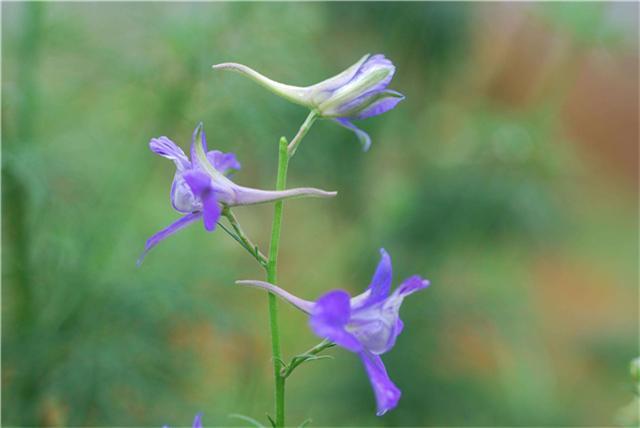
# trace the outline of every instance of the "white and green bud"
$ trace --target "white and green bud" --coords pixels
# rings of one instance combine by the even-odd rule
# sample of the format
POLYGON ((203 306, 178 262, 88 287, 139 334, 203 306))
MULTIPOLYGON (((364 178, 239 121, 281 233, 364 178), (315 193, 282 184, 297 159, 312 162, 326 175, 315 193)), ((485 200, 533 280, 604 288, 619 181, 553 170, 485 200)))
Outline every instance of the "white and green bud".
POLYGON ((355 132, 366 150, 371 142, 368 135, 353 125, 350 119, 362 119, 381 114, 395 107, 405 97, 401 93, 387 89, 395 72, 395 65, 381 54, 371 56, 366 55, 353 65, 337 75, 311 86, 303 87, 288 85, 273 80, 244 65, 235 63, 225 63, 214 65, 213 69, 224 69, 239 72, 274 93, 294 103, 307 107, 319 117, 335 119, 339 124, 355 132))

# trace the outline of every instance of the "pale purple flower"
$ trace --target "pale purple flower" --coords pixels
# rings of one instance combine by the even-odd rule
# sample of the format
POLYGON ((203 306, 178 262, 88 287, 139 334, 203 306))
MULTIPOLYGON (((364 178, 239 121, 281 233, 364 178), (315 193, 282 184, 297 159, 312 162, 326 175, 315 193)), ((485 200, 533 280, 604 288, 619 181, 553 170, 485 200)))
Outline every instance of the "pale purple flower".
POLYGON ((381 258, 368 289, 364 293, 352 298, 345 290, 334 290, 327 293, 314 302, 301 299, 272 284, 261 281, 237 281, 238 284, 263 288, 280 296, 310 316, 310 327, 317 335, 359 355, 364 365, 375 394, 377 405, 377 416, 382 415, 396 406, 400 398, 401 392, 390 379, 380 356, 391 349, 395 345, 396 339, 403 329, 403 324, 399 316, 399 309, 405 297, 429 285, 429 281, 416 275, 407 279, 391 293, 392 272, 391 259, 385 250, 381 248, 381 258))
POLYGON ((176 144, 166 137, 153 138, 148 145, 153 152, 174 162, 176 169, 170 193, 171 205, 184 216, 166 228, 160 231, 147 240, 145 250, 138 261, 139 265, 147 253, 161 241, 190 224, 201 219, 207 231, 213 231, 222 213, 223 206, 249 205, 269 202, 296 197, 334 197, 337 192, 329 192, 313 188, 297 188, 280 191, 268 191, 239 186, 229 179, 230 173, 240 169, 240 164, 233 153, 225 153, 215 150, 207 151, 206 138, 202 124, 198 124, 193 134, 190 160, 176 144))
POLYGON ((366 151, 370 147, 371 141, 367 133, 356 127, 351 121, 355 119, 363 119, 381 114, 394 108, 400 101, 404 99, 404 95, 387 88, 395 72, 395 68, 391 61, 380 54, 371 56, 367 54, 361 58, 358 62, 339 74, 314 85, 303 87, 293 86, 274 81, 244 65, 235 63, 225 63, 214 65, 213 69, 227 69, 239 72, 249 77, 269 90, 293 102, 307 107, 322 117, 331 118, 341 125, 355 132, 366 151))
MULTIPOLYGON (((192 428, 203 428, 202 421, 202 413, 198 413, 195 417, 192 426, 192 428)), ((165 428, 170 428, 170 427, 166 425, 162 427, 165 428)))

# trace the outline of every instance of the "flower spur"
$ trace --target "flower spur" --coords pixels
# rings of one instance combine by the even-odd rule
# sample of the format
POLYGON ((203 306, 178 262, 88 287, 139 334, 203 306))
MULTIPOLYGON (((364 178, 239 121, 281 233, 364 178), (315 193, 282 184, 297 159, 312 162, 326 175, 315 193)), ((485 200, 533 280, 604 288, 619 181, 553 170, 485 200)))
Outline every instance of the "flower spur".
POLYGON ((241 186, 233 182, 229 177, 231 173, 240 169, 241 165, 233 153, 224 153, 216 150, 208 151, 202 122, 193 131, 190 160, 180 148, 166 136, 150 139, 149 147, 153 152, 174 162, 176 169, 170 193, 171 202, 174 209, 185 215, 164 229, 156 233, 147 240, 144 251, 138 261, 138 266, 150 250, 163 240, 187 226, 201 219, 207 231, 214 231, 224 207, 265 203, 296 197, 332 197, 338 193, 312 188, 296 188, 279 191, 268 191, 241 186))
POLYGON ((315 302, 301 299, 274 285, 266 282, 253 280, 237 281, 238 285, 247 285, 263 288, 281 297, 310 316, 309 325, 317 335, 359 355, 372 385, 376 399, 378 417, 397 406, 402 392, 390 380, 380 356, 395 346, 396 339, 403 329, 403 323, 399 316, 399 309, 405 297, 429 285, 429 281, 416 275, 407 279, 391 293, 392 267, 390 258, 385 249, 380 249, 381 258, 368 289, 364 293, 352 298, 345 290, 333 290, 323 295, 315 302))

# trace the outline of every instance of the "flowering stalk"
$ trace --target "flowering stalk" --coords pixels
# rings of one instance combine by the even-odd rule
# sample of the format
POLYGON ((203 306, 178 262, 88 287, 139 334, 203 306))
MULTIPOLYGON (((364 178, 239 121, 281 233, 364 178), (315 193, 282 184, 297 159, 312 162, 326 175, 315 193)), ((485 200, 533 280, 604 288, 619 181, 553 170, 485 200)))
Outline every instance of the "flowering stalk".
MULTIPOLYGON (((268 297, 270 325, 275 388, 275 422, 276 428, 280 427, 284 427, 285 421, 284 405, 285 393, 285 378, 281 376, 280 371, 282 365, 280 343, 280 337, 278 321, 278 303, 276 297, 273 293, 269 293, 268 297)), ((274 212, 270 245, 269 250, 269 257, 266 269, 268 281, 272 282, 277 282, 277 262, 281 231, 283 208, 283 202, 280 201, 274 204, 274 212)), ((284 137, 280 139, 279 145, 278 168, 276 186, 276 191, 283 190, 286 186, 286 180, 289 158, 286 139, 284 137)))
MULTIPOLYGON (((213 69, 227 69, 239 72, 275 93, 310 110, 309 114, 290 143, 283 137, 279 141, 276 188, 272 191, 245 187, 235 183, 231 177, 242 166, 234 154, 208 149, 203 125, 199 124, 193 133, 190 158, 174 143, 166 137, 153 138, 148 145, 153 152, 174 162, 176 169, 170 193, 171 202, 175 210, 183 214, 181 218, 148 239, 138 264, 148 252, 167 237, 200 220, 206 231, 212 232, 218 225, 244 248, 265 269, 267 282, 254 280, 236 281, 240 285, 259 287, 268 291, 268 300, 275 397, 275 420, 268 416, 274 428, 285 428, 285 381, 297 367, 306 362, 328 357, 319 354, 323 351, 337 345, 355 354, 361 359, 375 395, 378 417, 396 407, 402 392, 391 380, 380 356, 392 349, 404 326, 399 316, 400 307, 405 297, 428 286, 430 282, 417 275, 408 278, 391 293, 392 268, 390 256, 382 248, 380 261, 366 291, 354 297, 344 290, 335 289, 326 293, 315 301, 301 299, 277 285, 277 263, 281 236, 284 199, 303 197, 333 197, 336 193, 313 188, 286 189, 288 165, 304 137, 318 118, 330 119, 354 132, 367 151, 371 142, 368 134, 355 126, 351 121, 379 115, 393 109, 405 96, 387 88, 395 72, 395 66, 383 55, 364 55, 358 62, 342 72, 315 85, 300 87, 279 83, 242 64, 226 63, 215 65, 213 69), (278 317, 278 296, 309 316, 309 326, 323 341, 301 354, 294 356, 287 365, 282 358, 278 317), (274 202, 274 211, 268 257, 246 236, 232 211, 232 207, 274 202), (229 225, 220 221, 225 216, 229 225)), ((260 426, 257 421, 243 415, 234 416, 260 426)), ((201 427, 200 415, 196 415, 193 427, 201 427)))
MULTIPOLYGON (((278 304, 275 294, 269 292, 269 312, 275 387, 275 405, 276 415, 275 419, 276 427, 284 427, 285 423, 285 377, 282 373, 283 366, 280 345, 280 337, 278 321, 278 304)), ((288 164, 296 149, 316 119, 316 114, 312 110, 289 145, 284 137, 280 139, 279 146, 278 166, 276 186, 276 191, 283 191, 286 187, 288 164)), ((267 281, 271 283, 277 283, 277 263, 281 232, 283 209, 283 200, 274 203, 274 212, 268 262, 266 266, 267 281)))

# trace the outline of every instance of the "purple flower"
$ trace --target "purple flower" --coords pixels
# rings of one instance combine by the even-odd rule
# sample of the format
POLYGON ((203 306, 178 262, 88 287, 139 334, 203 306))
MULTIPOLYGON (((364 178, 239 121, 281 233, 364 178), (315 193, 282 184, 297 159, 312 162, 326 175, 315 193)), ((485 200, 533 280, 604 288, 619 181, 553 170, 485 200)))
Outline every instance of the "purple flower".
POLYGON ((381 416, 396 406, 400 398, 401 392, 390 379, 380 356, 388 351, 395 345, 396 339, 403 329, 403 324, 399 316, 399 309, 405 297, 429 285, 429 281, 417 276, 413 276, 407 279, 391 293, 392 268, 390 256, 381 248, 381 258, 368 289, 363 293, 353 298, 344 290, 333 290, 323 295, 315 302, 303 300, 272 284, 260 281, 237 281, 241 285, 248 285, 263 288, 278 295, 306 313, 310 315, 310 327, 319 336, 329 340, 346 349, 359 355, 364 365, 375 394, 377 405, 377 415, 381 416))
POLYGON ((313 188, 297 188, 280 191, 268 191, 239 186, 229 179, 229 175, 240 168, 240 164, 233 153, 223 153, 217 150, 207 151, 206 138, 202 124, 198 124, 193 134, 190 160, 176 144, 166 137, 154 138, 150 140, 149 147, 153 152, 174 162, 176 169, 170 193, 171 202, 174 209, 186 215, 147 240, 145 250, 138 261, 139 265, 147 253, 161 241, 190 224, 201 219, 207 231, 213 231, 222 213, 223 206, 249 205, 269 202, 296 197, 334 197, 337 192, 329 192, 313 188))
MULTIPOLYGON (((198 413, 195 417, 192 426, 192 428, 203 428, 202 421, 202 413, 198 413)), ((166 425, 162 427, 164 428, 168 428, 170 427, 166 425)))
POLYGON ((395 68, 391 61, 380 54, 371 56, 367 54, 355 64, 339 74, 312 86, 300 87, 283 84, 272 80, 250 68, 244 65, 235 63, 225 63, 214 65, 213 69, 229 69, 242 73, 271 91, 295 103, 305 106, 314 111, 320 116, 333 119, 342 126, 354 131, 367 151, 372 141, 367 133, 356 127, 350 120, 357 119, 363 119, 381 114, 394 108, 404 97, 401 93, 387 89, 395 72, 395 68))

